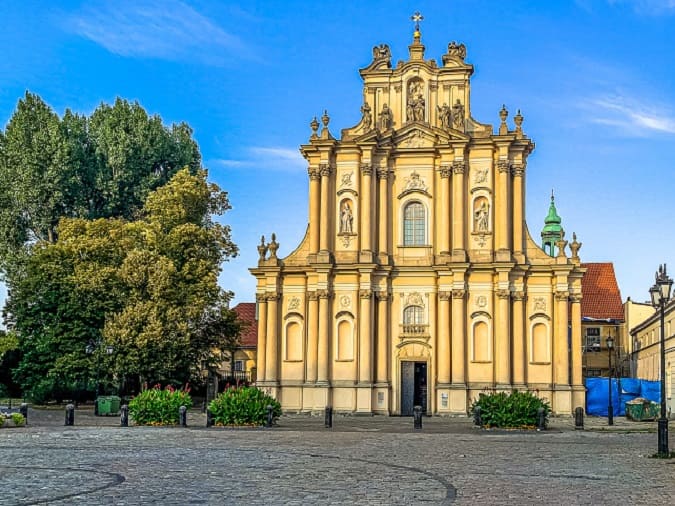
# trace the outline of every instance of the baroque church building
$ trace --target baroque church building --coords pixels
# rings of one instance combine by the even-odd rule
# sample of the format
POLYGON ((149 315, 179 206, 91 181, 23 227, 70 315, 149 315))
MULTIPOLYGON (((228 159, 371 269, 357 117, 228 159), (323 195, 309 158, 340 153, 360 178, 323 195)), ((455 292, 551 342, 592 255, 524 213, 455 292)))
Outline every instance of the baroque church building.
POLYGON ((359 414, 412 414, 413 406, 420 405, 428 414, 465 415, 481 391, 528 389, 549 400, 555 414, 571 413, 575 407, 584 405, 581 356, 581 281, 583 274, 576 239, 569 246, 562 233, 550 256, 531 239, 525 223, 525 182, 527 159, 535 145, 523 132, 520 111, 507 126, 508 111, 502 106, 498 128, 478 122, 471 115, 470 80, 474 67, 466 61, 465 44, 450 43, 440 63, 426 57, 417 24, 407 60, 393 64, 388 45, 375 46, 371 63, 360 71, 364 83, 360 121, 337 138, 330 132, 328 115, 312 120, 310 140, 300 148, 309 166, 309 224, 303 242, 285 258, 277 258, 278 242, 260 243, 258 267, 250 269, 257 280, 258 332, 257 385, 277 397, 285 411, 317 412, 330 404, 335 411, 359 414))

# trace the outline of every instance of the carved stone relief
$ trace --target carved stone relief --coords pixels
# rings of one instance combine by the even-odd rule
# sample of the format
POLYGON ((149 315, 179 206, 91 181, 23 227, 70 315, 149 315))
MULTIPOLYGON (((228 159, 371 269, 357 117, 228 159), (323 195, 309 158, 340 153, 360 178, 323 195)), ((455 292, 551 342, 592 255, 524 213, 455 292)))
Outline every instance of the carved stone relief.
POLYGON ((482 184, 487 182, 488 168, 486 167, 484 168, 476 169, 474 172, 473 183, 476 184, 482 184))
POLYGON ((406 184, 405 191, 417 190, 425 192, 429 191, 428 190, 427 185, 418 173, 414 171, 410 176, 405 178, 406 184))
POLYGON ((484 295, 479 295, 475 297, 475 304, 477 308, 482 309, 486 307, 487 305, 487 297, 484 295))
POLYGON ((351 305, 351 299, 349 295, 342 295, 339 300, 340 306, 343 309, 348 309, 351 305))
POLYGON ((533 308, 535 312, 546 312, 546 301, 545 297, 535 297, 534 300, 534 304, 533 308))
POLYGON ((354 174, 353 171, 348 173, 344 173, 341 178, 341 188, 351 188, 353 184, 352 178, 354 174))
POLYGON ((299 308, 300 304, 300 298, 298 297, 292 297, 289 301, 288 306, 288 310, 291 311, 296 310, 299 308))

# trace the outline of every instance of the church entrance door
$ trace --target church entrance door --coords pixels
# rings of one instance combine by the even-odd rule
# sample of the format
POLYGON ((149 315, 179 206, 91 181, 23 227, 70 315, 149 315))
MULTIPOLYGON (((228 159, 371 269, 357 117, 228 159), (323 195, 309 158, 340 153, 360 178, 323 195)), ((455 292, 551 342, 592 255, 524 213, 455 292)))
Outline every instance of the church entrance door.
POLYGON ((401 416, 412 416, 414 406, 418 405, 422 407, 422 412, 426 414, 427 406, 427 362, 401 361, 401 416))

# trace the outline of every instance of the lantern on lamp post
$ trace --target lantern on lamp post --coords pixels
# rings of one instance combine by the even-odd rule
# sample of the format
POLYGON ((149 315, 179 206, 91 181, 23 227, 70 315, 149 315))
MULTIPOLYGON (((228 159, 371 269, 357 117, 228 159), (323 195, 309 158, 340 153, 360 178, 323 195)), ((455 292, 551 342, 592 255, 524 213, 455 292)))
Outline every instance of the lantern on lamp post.
POLYGON ((660 310, 660 330, 661 334, 660 343, 660 417, 658 421, 658 454, 661 456, 669 456, 668 439, 668 420, 666 416, 665 381, 665 326, 664 322, 665 316, 665 307, 670 299, 673 280, 667 276, 666 268, 666 264, 660 265, 656 275, 656 283, 650 289, 650 293, 653 306, 660 310))

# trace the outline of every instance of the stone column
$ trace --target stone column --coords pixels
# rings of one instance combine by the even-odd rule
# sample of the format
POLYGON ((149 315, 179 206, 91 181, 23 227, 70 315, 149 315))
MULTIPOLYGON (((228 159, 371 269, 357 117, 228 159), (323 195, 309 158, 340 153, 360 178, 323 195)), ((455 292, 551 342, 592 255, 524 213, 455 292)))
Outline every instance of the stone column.
POLYGON ((512 361, 513 367, 513 384, 514 388, 525 389, 525 366, 527 359, 525 350, 524 307, 525 294, 521 291, 517 291, 513 293, 513 319, 512 323, 513 333, 513 343, 512 341, 513 357, 512 361))
POLYGON ((328 340, 329 330, 329 302, 330 292, 324 289, 316 291, 319 298, 318 337, 317 383, 328 383, 329 350, 329 344, 328 340))
POLYGON ((359 370, 358 379, 359 383, 368 384, 372 383, 373 374, 372 373, 372 345, 373 347, 372 333, 371 306, 372 294, 371 290, 359 290, 360 303, 359 314, 359 370))
POLYGON ((451 378, 453 384, 461 385, 465 385, 466 381, 465 372, 466 349, 465 344, 466 333, 465 322, 465 303, 466 291, 455 289, 452 292, 452 318, 451 359, 451 378))
POLYGON ((318 252, 320 243, 319 240, 319 233, 321 198, 320 180, 321 176, 319 169, 311 166, 308 170, 310 180, 309 185, 309 229, 310 253, 314 254, 318 252))
POLYGON ((321 202, 320 207, 324 210, 320 214, 320 242, 319 246, 321 251, 326 252, 330 250, 330 218, 334 211, 333 207, 330 202, 329 189, 331 171, 331 167, 327 164, 321 164, 319 169, 321 177, 321 183, 320 187, 321 191, 321 202))
POLYGON ((569 293, 565 291, 559 291, 555 293, 556 302, 554 350, 554 385, 569 385, 569 365, 568 342, 568 305, 569 293))
POLYGON ((315 383, 317 379, 318 342, 318 325, 319 321, 318 306, 318 299, 316 291, 312 291, 307 294, 308 300, 307 325, 307 368, 306 377, 308 383, 315 383))
POLYGON ((381 291, 376 293, 378 302, 378 318, 377 341, 377 356, 376 381, 381 384, 389 381, 389 374, 388 370, 389 358, 388 309, 389 294, 385 291, 381 291))
MULTIPOLYGON (((583 387, 582 372, 582 346, 581 323, 581 302, 582 298, 581 294, 574 294, 570 296, 571 306, 571 319, 572 331, 571 335, 572 343, 571 357, 572 383, 573 387, 583 387)), ((578 404, 571 407, 575 408, 578 404)))
POLYGON ((497 165, 498 173, 495 211, 494 215, 495 219, 495 249, 499 251, 505 251, 509 250, 508 237, 509 233, 508 220, 508 187, 510 171, 510 162, 507 160, 498 160, 497 165))
POLYGON ((379 214, 378 223, 379 239, 378 254, 385 258, 387 257, 388 251, 388 231, 389 227, 388 220, 388 207, 389 203, 388 192, 388 181, 389 171, 388 167, 381 167, 377 169, 377 174, 379 186, 379 203, 378 208, 379 214))
POLYGON ((437 341, 437 345, 438 383, 442 385, 450 383, 450 341, 451 337, 450 320, 450 308, 451 292, 443 291, 438 294, 439 299, 438 306, 438 328, 436 329, 437 341))
POLYGON ((361 165, 362 181, 362 187, 361 185, 362 194, 360 214, 361 218, 361 251, 372 251, 372 241, 371 237, 372 225, 372 200, 371 196, 372 180, 372 165, 365 163, 361 165))
POLYGON ((267 317, 267 307, 265 294, 256 294, 256 301, 258 305, 258 336, 256 360, 256 382, 262 382, 266 380, 266 349, 267 317))
POLYGON ((278 328, 278 302, 280 297, 278 293, 267 293, 267 331, 266 354, 265 360, 266 366, 266 380, 272 382, 278 381, 278 343, 279 339, 278 328))
POLYGON ((497 388, 506 388, 510 387, 511 381, 510 366, 511 362, 510 351, 511 344, 510 327, 510 310, 509 306, 510 298, 510 292, 506 289, 501 289, 496 291, 497 301, 497 313, 495 317, 496 332, 495 339, 495 377, 497 388))
POLYGON ((439 232, 439 252, 441 255, 446 254, 450 254, 450 219, 451 214, 450 205, 449 191, 451 167, 448 165, 442 165, 440 168, 440 188, 441 210, 441 214, 440 218, 437 222, 440 229, 439 232))
POLYGON ((453 199, 452 228, 452 239, 453 257, 457 258, 461 257, 461 261, 465 261, 466 257, 465 237, 466 225, 466 211, 465 207, 466 199, 466 194, 464 178, 465 170, 465 162, 462 160, 457 160, 452 164, 453 176, 453 199))
POLYGON ((524 235, 523 231, 524 227, 524 194, 523 190, 524 170, 524 165, 512 165, 513 185, 513 250, 516 255, 517 261, 525 261, 519 257, 523 257, 524 245, 524 235))

